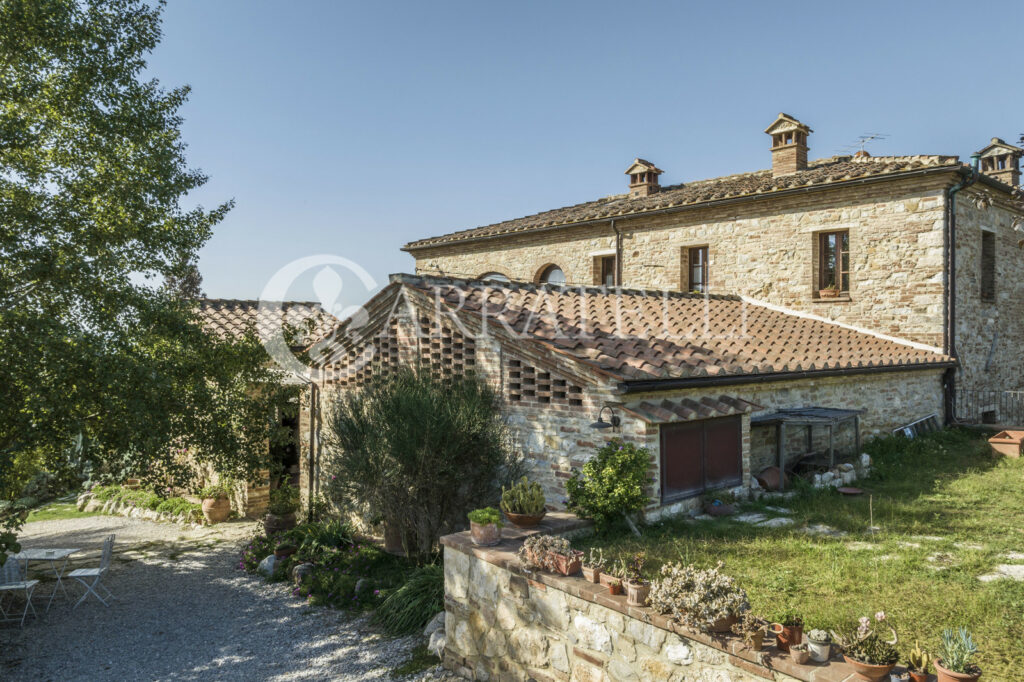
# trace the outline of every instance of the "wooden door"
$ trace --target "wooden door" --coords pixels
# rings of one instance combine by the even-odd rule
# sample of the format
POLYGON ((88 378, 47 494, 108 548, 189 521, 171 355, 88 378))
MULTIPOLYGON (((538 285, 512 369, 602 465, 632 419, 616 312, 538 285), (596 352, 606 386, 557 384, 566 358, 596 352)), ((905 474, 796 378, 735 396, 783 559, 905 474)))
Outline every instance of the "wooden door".
POLYGON ((661 495, 663 503, 694 496, 707 490, 738 485, 742 480, 742 422, 740 416, 661 425, 661 495))

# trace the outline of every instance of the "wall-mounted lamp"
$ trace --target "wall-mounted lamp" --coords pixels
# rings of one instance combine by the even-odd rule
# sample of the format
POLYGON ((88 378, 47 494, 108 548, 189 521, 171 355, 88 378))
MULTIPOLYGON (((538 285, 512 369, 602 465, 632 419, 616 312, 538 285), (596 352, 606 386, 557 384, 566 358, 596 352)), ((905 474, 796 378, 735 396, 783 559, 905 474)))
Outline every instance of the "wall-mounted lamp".
POLYGON ((618 427, 620 424, 620 418, 614 414, 611 407, 607 405, 604 405, 599 412, 598 420, 590 425, 593 428, 601 430, 614 427, 618 427), (608 410, 610 414, 610 421, 604 421, 602 415, 605 410, 608 410))

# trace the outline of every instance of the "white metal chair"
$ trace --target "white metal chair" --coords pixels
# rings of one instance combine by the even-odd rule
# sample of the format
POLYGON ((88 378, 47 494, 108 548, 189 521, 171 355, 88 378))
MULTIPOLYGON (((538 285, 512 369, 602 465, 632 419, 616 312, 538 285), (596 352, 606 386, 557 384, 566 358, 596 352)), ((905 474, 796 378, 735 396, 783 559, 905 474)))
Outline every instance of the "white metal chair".
MULTIPOLYGON (((25 608, 20 620, 20 626, 24 627, 24 621, 30 609, 35 617, 37 615, 31 601, 32 593, 39 581, 26 579, 19 565, 19 561, 12 556, 8 556, 0 572, 0 592, 23 593, 25 598, 25 608)), ((6 611, 2 608, 2 601, 0 601, 0 614, 4 620, 15 620, 18 618, 8 619, 6 611)), ((0 600, 4 596, 0 593, 0 600)))
POLYGON ((106 600, 97 592, 95 588, 101 588, 109 600, 114 596, 101 582, 109 567, 115 535, 111 534, 104 540, 99 568, 90 568, 76 569, 67 574, 68 577, 73 578, 82 584, 86 590, 82 597, 76 602, 73 608, 77 608, 91 593, 105 606, 109 606, 106 600))

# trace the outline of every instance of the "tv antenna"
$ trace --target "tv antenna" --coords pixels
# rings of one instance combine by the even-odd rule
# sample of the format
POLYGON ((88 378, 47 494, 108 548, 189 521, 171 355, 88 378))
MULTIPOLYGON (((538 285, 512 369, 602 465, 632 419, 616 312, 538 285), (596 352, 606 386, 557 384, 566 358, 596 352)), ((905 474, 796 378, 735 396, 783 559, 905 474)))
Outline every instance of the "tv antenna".
POLYGON ((844 150, 852 152, 857 151, 866 151, 866 146, 872 142, 887 139, 890 135, 883 133, 873 132, 869 132, 859 136, 853 144, 844 147, 844 150))

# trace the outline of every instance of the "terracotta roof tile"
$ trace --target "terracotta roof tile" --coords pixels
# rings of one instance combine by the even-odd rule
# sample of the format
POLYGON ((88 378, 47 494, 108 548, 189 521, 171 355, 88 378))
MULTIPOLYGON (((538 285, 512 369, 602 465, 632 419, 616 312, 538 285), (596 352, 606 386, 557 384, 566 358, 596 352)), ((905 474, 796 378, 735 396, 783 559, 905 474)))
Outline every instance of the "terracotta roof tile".
POLYGON ((636 290, 608 290, 598 287, 555 288, 526 284, 471 281, 394 274, 393 279, 447 306, 452 315, 475 315, 520 335, 527 341, 540 343, 607 373, 624 382, 712 376, 764 374, 835 369, 948 364, 952 360, 932 350, 803 315, 788 312, 734 296, 636 290))
POLYGON ((856 158, 848 156, 836 156, 811 162, 807 170, 775 178, 770 169, 663 187, 657 193, 644 197, 631 197, 627 194, 614 195, 597 200, 552 210, 516 219, 410 242, 404 248, 409 250, 486 237, 522 232, 607 218, 639 215, 651 211, 689 206, 722 199, 770 194, 788 189, 831 184, 866 177, 878 177, 927 168, 954 168, 961 165, 957 156, 893 156, 856 158))
POLYGON ((302 344, 308 344, 326 335, 340 323, 337 319, 322 309, 319 303, 290 301, 280 302, 263 302, 256 300, 213 299, 200 299, 198 302, 200 315, 205 329, 221 336, 241 336, 250 328, 254 328, 260 338, 269 338, 282 319, 302 332, 302 344), (314 319, 314 326, 308 334, 303 326, 307 319, 314 319), (260 303, 268 304, 261 309, 260 303))

